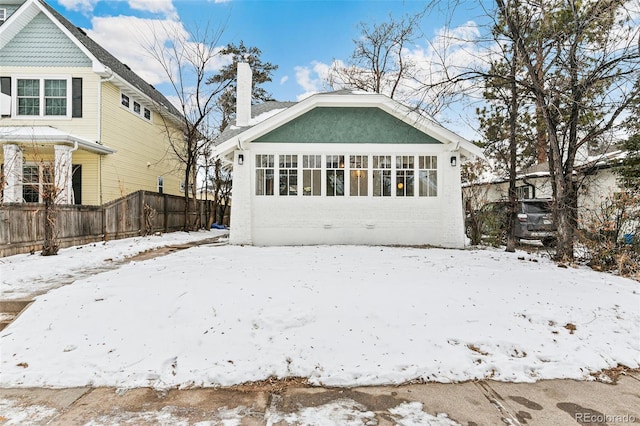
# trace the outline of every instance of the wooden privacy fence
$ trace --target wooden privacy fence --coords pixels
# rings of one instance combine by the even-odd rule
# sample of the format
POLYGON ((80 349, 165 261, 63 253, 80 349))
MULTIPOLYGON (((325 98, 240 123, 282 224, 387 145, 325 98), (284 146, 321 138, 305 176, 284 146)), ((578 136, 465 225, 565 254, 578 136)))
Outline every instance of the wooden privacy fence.
MULTIPOLYGON (((172 232, 184 229, 184 197, 144 191, 139 191, 101 206, 88 206, 62 205, 56 206, 56 222, 55 231, 61 248, 98 241, 124 238, 160 232, 172 232)), ((41 251, 44 239, 44 229, 45 213, 43 204, 19 203, 0 206, 0 257, 23 253, 41 251)), ((213 201, 191 200, 190 203, 197 203, 197 210, 192 206, 188 224, 194 225, 200 216, 200 224, 206 223, 206 215, 213 207, 213 201)))

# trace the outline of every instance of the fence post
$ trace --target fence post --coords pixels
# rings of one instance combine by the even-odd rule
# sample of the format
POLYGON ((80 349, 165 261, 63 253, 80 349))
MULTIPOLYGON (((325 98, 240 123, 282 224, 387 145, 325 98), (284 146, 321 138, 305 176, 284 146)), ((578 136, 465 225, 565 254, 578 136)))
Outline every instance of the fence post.
POLYGON ((139 235, 143 236, 144 234, 145 236, 146 228, 144 210, 144 196, 145 192, 146 191, 142 190, 139 193, 139 209, 140 207, 139 216, 139 235))
POLYGON ((163 194, 163 200, 164 218, 163 223, 164 231, 166 234, 169 230, 168 229, 168 196, 167 194, 163 194))

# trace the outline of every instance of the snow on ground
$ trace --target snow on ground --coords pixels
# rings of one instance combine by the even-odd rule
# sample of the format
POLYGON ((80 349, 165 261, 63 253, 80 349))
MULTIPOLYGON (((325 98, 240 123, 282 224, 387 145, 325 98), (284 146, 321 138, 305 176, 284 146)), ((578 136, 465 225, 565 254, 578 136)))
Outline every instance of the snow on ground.
MULTIPOLYGON (((124 264, 118 269, 100 273, 41 295, 16 321, 0 333, 0 387, 50 386, 54 387, 97 386, 132 387, 151 386, 157 388, 229 385, 275 377, 302 376, 316 384, 346 386, 400 383, 414 379, 448 382, 487 378, 525 382, 554 378, 589 379, 592 372, 622 364, 634 368, 640 367, 640 283, 587 269, 560 268, 546 259, 520 252, 513 254, 492 250, 458 250, 349 246, 279 247, 200 246, 149 260, 124 264)), ((22 264, 25 272, 35 274, 44 258, 32 257, 32 262, 22 264)))
POLYGON ((57 415, 57 410, 52 408, 39 405, 25 405, 19 404, 14 401, 7 399, 0 399, 0 423, 5 426, 14 425, 23 425, 44 424, 49 419, 57 415))
POLYGON ((61 249, 57 256, 47 256, 23 254, 0 258, 0 300, 26 298, 36 293, 40 293, 64 283, 69 283, 80 276, 89 275, 93 272, 117 267, 114 263, 123 259, 151 249, 179 244, 183 244, 224 235, 229 231, 218 230, 193 232, 178 232, 93 243, 69 248, 61 249))
MULTIPOLYGON (((300 426, 370 426, 379 424, 376 414, 357 402, 347 398, 343 398, 313 407, 300 407, 297 412, 285 413, 275 410, 268 410, 264 415, 244 406, 232 408, 224 407, 209 412, 205 420, 196 421, 190 416, 194 413, 187 408, 168 405, 159 410, 151 411, 129 411, 118 408, 107 414, 98 415, 86 422, 84 426, 94 426, 132 424, 151 424, 165 426, 187 426, 191 424, 198 426, 240 426, 248 420, 263 420, 266 425, 281 424, 300 426)), ((7 399, 0 399, 0 421, 3 425, 50 424, 59 413, 54 409, 48 407, 35 405, 23 405, 7 399)), ((388 410, 388 418, 392 418, 397 426, 455 426, 460 424, 448 418, 446 414, 440 413, 434 416, 423 411, 423 404, 419 402, 405 402, 388 410)))

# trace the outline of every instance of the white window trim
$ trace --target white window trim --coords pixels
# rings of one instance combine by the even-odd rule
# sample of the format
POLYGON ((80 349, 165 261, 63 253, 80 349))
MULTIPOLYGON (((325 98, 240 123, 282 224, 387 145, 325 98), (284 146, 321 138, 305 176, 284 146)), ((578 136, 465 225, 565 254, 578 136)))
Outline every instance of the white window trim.
POLYGON ((121 108, 126 110, 144 121, 149 123, 153 123, 153 110, 144 103, 139 100, 141 99, 133 95, 129 92, 121 90, 120 95, 118 99, 119 104, 121 108), (129 100, 129 106, 123 105, 122 100, 123 95, 127 96, 129 100), (137 113, 133 107, 137 104, 140 110, 137 113), (150 112, 149 118, 145 117, 145 110, 150 112))
POLYGON ((0 8, 0 22, 2 22, 6 21, 7 17, 6 8, 0 8))
POLYGON ((72 77, 69 75, 11 75, 12 119, 41 120, 68 120, 72 118, 72 77), (67 96, 66 115, 44 115, 45 108, 44 80, 66 80, 67 84, 67 96), (18 80, 40 80, 40 91, 39 96, 40 102, 40 109, 38 115, 18 115, 18 92, 17 90, 18 80))

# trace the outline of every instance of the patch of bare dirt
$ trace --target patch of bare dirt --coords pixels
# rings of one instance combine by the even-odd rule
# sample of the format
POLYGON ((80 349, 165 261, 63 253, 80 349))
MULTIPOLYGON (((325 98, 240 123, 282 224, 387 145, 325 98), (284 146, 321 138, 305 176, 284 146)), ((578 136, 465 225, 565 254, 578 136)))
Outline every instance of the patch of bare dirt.
POLYGON ((640 369, 633 369, 623 365, 619 365, 609 369, 604 369, 600 371, 596 372, 592 372, 591 374, 596 380, 600 382, 612 384, 616 384, 620 377, 632 373, 636 374, 640 374, 640 369))
POLYGON ((291 387, 309 387, 313 386, 309 383, 308 378, 302 377, 295 377, 277 378, 272 376, 264 380, 248 382, 229 387, 227 389, 245 392, 266 392, 279 394, 291 387))

